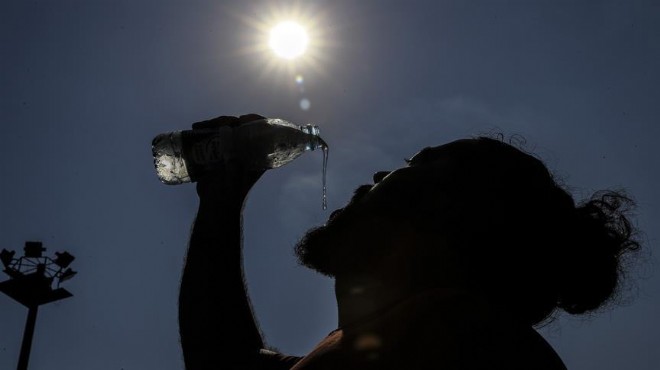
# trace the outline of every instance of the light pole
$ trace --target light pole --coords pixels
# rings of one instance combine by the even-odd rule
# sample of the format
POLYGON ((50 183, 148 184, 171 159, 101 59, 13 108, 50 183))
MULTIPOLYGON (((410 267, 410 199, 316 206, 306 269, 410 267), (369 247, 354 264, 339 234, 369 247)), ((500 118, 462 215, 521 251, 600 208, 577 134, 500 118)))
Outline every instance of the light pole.
POLYGON ((0 252, 0 260, 4 266, 4 272, 10 276, 9 280, 0 283, 0 290, 29 309, 18 363, 17 370, 27 370, 38 309, 40 305, 71 297, 71 293, 64 289, 59 287, 60 283, 73 277, 77 273, 68 267, 75 258, 67 252, 56 252, 56 258, 42 257, 44 249, 41 242, 25 242, 24 257, 14 258, 15 252, 4 249, 0 252), (53 290, 53 283, 57 284, 53 290))

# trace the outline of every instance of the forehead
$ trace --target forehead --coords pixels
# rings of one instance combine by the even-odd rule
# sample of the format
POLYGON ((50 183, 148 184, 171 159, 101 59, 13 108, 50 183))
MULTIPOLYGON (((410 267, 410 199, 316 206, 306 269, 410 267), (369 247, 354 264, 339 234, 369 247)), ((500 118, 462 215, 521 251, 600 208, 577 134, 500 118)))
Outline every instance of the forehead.
POLYGON ((413 166, 431 164, 437 161, 449 159, 457 159, 470 153, 475 151, 477 148, 477 142, 473 139, 461 139, 443 145, 432 147, 426 147, 415 154, 409 161, 409 165, 413 166))

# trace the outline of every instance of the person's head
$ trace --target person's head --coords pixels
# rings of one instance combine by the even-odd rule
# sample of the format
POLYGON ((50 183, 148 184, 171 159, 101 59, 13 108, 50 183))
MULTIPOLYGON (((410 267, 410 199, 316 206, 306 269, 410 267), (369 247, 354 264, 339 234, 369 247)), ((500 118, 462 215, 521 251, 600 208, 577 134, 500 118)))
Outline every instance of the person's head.
POLYGON ((373 175, 375 184, 358 187, 348 206, 333 213, 326 225, 310 230, 295 247, 301 264, 333 277, 370 276, 398 284, 407 284, 413 289, 448 287, 468 290, 507 308, 531 324, 539 323, 557 308, 576 314, 594 310, 610 299, 616 291, 622 270, 621 259, 626 252, 637 249, 640 245, 634 238, 634 230, 625 214, 633 202, 619 192, 598 192, 591 199, 576 206, 572 196, 560 187, 540 160, 500 140, 479 138, 458 141, 420 151, 404 167, 390 173, 384 172, 373 175))

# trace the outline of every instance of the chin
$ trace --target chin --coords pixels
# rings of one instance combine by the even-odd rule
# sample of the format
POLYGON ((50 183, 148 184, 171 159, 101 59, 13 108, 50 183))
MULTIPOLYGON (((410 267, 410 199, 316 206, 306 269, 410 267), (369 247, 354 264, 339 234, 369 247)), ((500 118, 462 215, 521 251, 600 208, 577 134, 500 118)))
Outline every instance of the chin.
POLYGON ((324 225, 310 229, 306 233, 295 245, 294 250, 298 260, 298 263, 329 277, 335 277, 336 271, 334 264, 335 259, 332 255, 338 252, 332 248, 331 236, 331 232, 329 232, 328 227, 324 225))
POLYGON ((384 255, 388 253, 388 241, 382 238, 381 233, 365 227, 360 223, 350 222, 353 218, 339 217, 325 225, 310 229, 298 242, 295 246, 295 253, 300 264, 329 277, 335 278, 341 275, 351 275, 364 272, 384 255))

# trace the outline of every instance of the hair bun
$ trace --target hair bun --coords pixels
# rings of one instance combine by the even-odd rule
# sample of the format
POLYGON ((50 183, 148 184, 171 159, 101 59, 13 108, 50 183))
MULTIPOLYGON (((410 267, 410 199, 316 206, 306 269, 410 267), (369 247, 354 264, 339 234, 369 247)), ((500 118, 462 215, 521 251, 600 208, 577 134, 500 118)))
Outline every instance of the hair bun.
POLYGON ((580 314, 600 308, 617 296, 620 281, 625 272, 624 260, 627 255, 639 249, 640 244, 636 237, 635 229, 629 220, 629 214, 634 206, 634 201, 621 191, 602 191, 596 193, 587 201, 579 205, 575 210, 575 216, 569 229, 572 235, 567 236, 573 242, 569 244, 560 279, 558 307, 572 314, 580 314))

